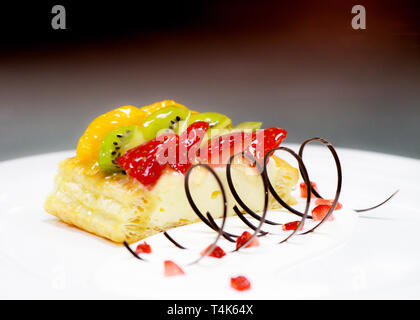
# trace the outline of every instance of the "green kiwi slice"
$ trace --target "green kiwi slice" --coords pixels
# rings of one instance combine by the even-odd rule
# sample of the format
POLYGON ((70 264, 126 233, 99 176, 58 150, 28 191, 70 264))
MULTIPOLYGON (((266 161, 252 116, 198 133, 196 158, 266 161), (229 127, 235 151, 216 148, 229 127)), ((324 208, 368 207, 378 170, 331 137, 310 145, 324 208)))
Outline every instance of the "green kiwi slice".
POLYGON ((262 122, 242 122, 234 127, 234 129, 246 130, 257 130, 261 128, 262 124, 262 122))
POLYGON ((143 125, 142 130, 144 134, 146 141, 153 139, 161 130, 168 131, 173 131, 178 133, 180 124, 180 122, 187 120, 191 113, 190 111, 179 107, 173 106, 169 106, 154 112, 145 119, 143 125))
POLYGON ((210 127, 210 129, 223 129, 228 127, 232 125, 232 120, 225 115, 219 113, 213 112, 207 112, 203 113, 195 114, 190 117, 189 124, 191 124, 198 121, 204 121, 209 123, 210 127))
POLYGON ((145 142, 144 136, 142 131, 140 127, 133 125, 126 125, 128 126, 123 126, 118 129, 108 132, 104 137, 101 143, 101 147, 98 156, 98 162, 101 170, 108 173, 121 172, 123 171, 121 167, 117 164, 117 159, 121 156, 128 150, 140 145, 145 142))

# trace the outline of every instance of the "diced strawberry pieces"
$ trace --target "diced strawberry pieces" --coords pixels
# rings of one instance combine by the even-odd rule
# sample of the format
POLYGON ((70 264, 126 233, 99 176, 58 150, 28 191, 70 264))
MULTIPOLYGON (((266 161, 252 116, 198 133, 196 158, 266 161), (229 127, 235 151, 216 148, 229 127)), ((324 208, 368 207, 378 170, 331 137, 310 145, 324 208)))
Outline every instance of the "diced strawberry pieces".
POLYGON ((144 253, 148 253, 147 254, 152 252, 151 246, 145 242, 142 242, 144 243, 140 243, 137 247, 136 250, 136 254, 144 253))
MULTIPOLYGON (((207 255, 211 257, 219 258, 219 259, 225 256, 226 254, 224 250, 221 247, 217 246, 212 250, 212 252, 207 255)), ((209 249, 210 249, 211 245, 201 252, 202 257, 209 249)))
MULTIPOLYGON (((291 231, 296 230, 300 222, 301 221, 294 221, 287 223, 283 224, 282 228, 284 232, 285 231, 291 231)), ((299 230, 302 230, 303 228, 303 223, 302 225, 299 230)))
POLYGON ((177 264, 170 260, 165 260, 164 263, 164 273, 166 277, 168 277, 180 275, 184 275, 185 273, 177 264))
MULTIPOLYGON (((332 206, 333 202, 334 202, 333 200, 329 200, 325 199, 317 198, 315 202, 316 205, 327 205, 332 206)), ((340 210, 342 208, 342 204, 339 202, 337 202, 337 204, 335 208, 335 210, 340 210)))
MULTIPOLYGON (((245 231, 237 238, 236 243, 236 249, 237 249, 243 246, 252 236, 252 234, 247 231, 245 231)), ((245 248, 254 247, 254 246, 258 246, 260 245, 259 240, 256 236, 249 244, 247 244, 245 248)))
MULTIPOLYGON (((307 188, 305 182, 301 182, 303 183, 300 183, 300 191, 302 199, 307 197, 307 188)), ((311 181, 311 188, 318 192, 319 192, 317 187, 316 183, 311 181)), ((311 198, 315 198, 316 197, 311 191, 311 198)))
POLYGON ((251 287, 251 282, 244 276, 240 276, 236 277, 233 277, 230 279, 231 287, 236 290, 240 291, 249 290, 251 287))
MULTIPOLYGON (((312 216, 314 221, 319 221, 325 218, 325 217, 328 213, 331 207, 331 205, 317 205, 312 211, 312 216)), ((334 220, 334 217, 332 213, 328 219, 328 221, 330 221, 334 220)))

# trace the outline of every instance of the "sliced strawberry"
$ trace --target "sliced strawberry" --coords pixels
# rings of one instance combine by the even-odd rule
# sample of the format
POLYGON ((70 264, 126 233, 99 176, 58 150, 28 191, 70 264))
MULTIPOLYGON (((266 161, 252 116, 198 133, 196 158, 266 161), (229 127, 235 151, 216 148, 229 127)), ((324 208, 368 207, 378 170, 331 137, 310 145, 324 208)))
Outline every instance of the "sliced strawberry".
MULTIPOLYGON (((236 243, 236 249, 237 249, 243 246, 252 236, 252 234, 247 231, 245 231, 237 238, 236 243)), ((260 245, 259 241, 257 237, 255 237, 245 248, 254 247, 254 246, 258 246, 260 245)))
POLYGON ((136 254, 145 253, 147 254, 152 252, 151 247, 150 245, 145 242, 141 243, 137 246, 135 253, 136 251, 136 254))
MULTIPOLYGON (((208 256, 212 257, 219 258, 219 259, 226 255, 225 251, 220 247, 218 246, 216 246, 208 256)), ((211 246, 210 244, 206 249, 201 252, 202 257, 208 250, 211 246)))
MULTIPOLYGON (((282 226, 283 231, 289 231, 296 230, 300 222, 301 221, 294 221, 287 223, 282 226)), ((302 230, 303 228, 303 223, 302 225, 299 230, 302 230)))
POLYGON ((203 146, 199 151, 199 156, 201 161, 209 163, 213 165, 218 165, 227 164, 229 159, 233 154, 238 153, 243 151, 244 132, 234 132, 229 134, 215 137, 209 141, 207 145, 203 146))
MULTIPOLYGON (((325 199, 317 198, 315 202, 316 205, 327 205, 332 206, 333 202, 334 202, 333 200, 329 200, 325 199)), ((340 210, 342 208, 342 204, 339 202, 338 201, 335 210, 340 210)))
POLYGON ((277 148, 287 135, 287 131, 280 128, 270 128, 262 130, 258 130, 254 132, 235 132, 217 137, 213 138, 210 142, 208 146, 205 146, 200 149, 200 159, 204 160, 214 165, 218 165, 227 164, 230 157, 235 154, 245 151, 255 157, 259 163, 262 163, 265 155, 268 151, 274 148, 277 148))
POLYGON ((288 132, 284 129, 276 127, 271 127, 273 128, 268 128, 263 130, 259 130, 252 133, 252 143, 247 147, 246 151, 255 157, 260 164, 262 164, 265 156, 271 149, 277 148, 286 137, 288 132))
POLYGON ((170 167, 176 171, 185 174, 190 167, 192 162, 197 155, 201 142, 209 128, 209 122, 199 121, 192 124, 180 135, 179 140, 180 145, 179 148, 179 152, 175 163, 169 163, 170 167))
POLYGON ((244 276, 240 276, 236 277, 232 277, 230 283, 231 281, 231 287, 236 290, 241 291, 247 290, 251 288, 251 284, 249 280, 244 276))
POLYGON ((158 180, 162 173, 164 166, 157 161, 156 154, 163 142, 159 141, 155 138, 135 148, 128 150, 124 155, 117 159, 118 164, 126 171, 128 175, 132 176, 145 185, 153 185, 158 180))
POLYGON ((185 273, 177 264, 170 260, 166 260, 165 262, 164 260, 164 273, 166 277, 168 277, 180 275, 184 275, 185 273))
MULTIPOLYGON (((312 211, 312 216, 314 221, 319 221, 325 218, 325 217, 328 213, 331 207, 331 205, 317 205, 312 211)), ((332 213, 328 219, 328 221, 330 221, 334 220, 334 217, 332 213)))
MULTIPOLYGON (((301 182, 303 183, 300 183, 300 191, 302 199, 307 197, 307 188, 305 182, 301 182)), ((316 183, 311 181, 311 188, 318 192, 319 192, 317 187, 316 183)), ((311 191, 311 198, 316 198, 316 197, 311 191)))

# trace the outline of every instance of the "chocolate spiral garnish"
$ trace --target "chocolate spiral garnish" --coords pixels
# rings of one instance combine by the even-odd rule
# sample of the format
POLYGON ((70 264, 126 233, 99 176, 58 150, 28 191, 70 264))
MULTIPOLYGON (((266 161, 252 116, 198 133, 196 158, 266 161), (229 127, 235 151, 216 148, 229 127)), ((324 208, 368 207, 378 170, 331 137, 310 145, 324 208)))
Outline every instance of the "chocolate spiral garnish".
MULTIPOLYGON (((331 215, 336 208, 341 191, 342 183, 342 173, 341 164, 339 158, 335 149, 328 141, 322 138, 315 137, 307 140, 302 143, 299 150, 299 156, 303 159, 303 154, 304 148, 307 144, 313 141, 321 142, 325 146, 329 149, 335 161, 337 172, 337 185, 333 203, 332 204, 327 215, 313 228, 301 234, 306 234, 312 232, 325 222, 331 215)), ((318 198, 322 198, 315 189, 311 187, 310 182, 308 186, 307 184, 307 189, 311 192, 315 194, 318 198)), ((299 169, 301 174, 305 166, 299 165, 299 169)), ((302 164, 303 165, 303 161, 302 164)))
POLYGON ((285 147, 279 147, 270 150, 265 154, 264 159, 264 166, 263 175, 267 185, 268 185, 270 191, 276 200, 278 199, 281 200, 281 203, 285 203, 277 193, 272 185, 268 176, 267 167, 268 159, 273 152, 278 151, 285 151, 292 155, 297 161, 301 170, 301 174, 305 184, 307 187, 307 193, 306 204, 304 212, 298 225, 296 228, 290 235, 280 242, 280 244, 287 241, 300 230, 308 216, 311 198, 310 195, 310 181, 306 167, 303 162, 301 156, 297 155, 292 149, 285 147))
POLYGON ((124 245, 131 254, 136 258, 143 261, 148 261, 146 260, 145 259, 140 257, 137 253, 134 252, 126 241, 123 242, 124 245))
POLYGON ((167 232, 168 231, 164 231, 163 233, 165 237, 177 247, 181 249, 188 249, 186 248, 173 239, 167 232))
POLYGON ((399 191, 400 190, 396 190, 394 193, 385 200, 379 204, 369 208, 363 209, 354 209, 352 210, 358 213, 366 212, 372 210, 373 210, 383 205, 393 198, 399 191))
MULTIPOLYGON (((237 215, 242 221, 245 224, 250 228, 255 231, 257 228, 248 220, 246 218, 241 212, 237 206, 235 205, 233 208, 233 209, 237 215)), ((260 235, 258 236, 263 236, 268 234, 270 233, 262 230, 260 230, 260 235)))
MULTIPOLYGON (((268 199, 269 201, 268 194, 267 185, 265 181, 264 175, 262 173, 262 169, 253 156, 245 152, 241 152, 231 156, 226 167, 226 172, 228 184, 231 192, 235 199, 238 203, 246 212, 251 213, 259 218, 259 222, 258 226, 254 230, 254 232, 248 240, 243 244, 235 249, 233 252, 239 251, 243 247, 245 247, 254 240, 254 238, 258 236, 261 230, 262 225, 267 222, 265 218, 267 214, 268 208, 268 199), (249 208, 245 204, 242 200, 237 193, 232 180, 231 175, 231 165, 234 158, 239 155, 247 157, 253 164, 257 165, 259 175, 261 176, 264 188, 264 202, 263 213, 261 217, 259 216, 249 208)), ((240 210, 235 206, 238 212, 240 210)))
MULTIPOLYGON (((257 166, 260 176, 263 169, 256 160, 253 156, 245 152, 240 152, 230 157, 226 167, 226 175, 229 188, 232 194, 236 201, 243 210, 257 220, 261 221, 262 217, 259 216, 244 203, 238 194, 234 186, 231 175, 231 165, 234 158, 240 155, 247 157, 251 162, 257 166)), ((265 223, 272 225, 281 225, 281 224, 269 220, 265 220, 265 223)), ((262 178, 264 188, 264 192, 267 193, 268 198, 267 185, 265 181, 263 176, 262 178)))
POLYGON ((200 212, 191 196, 189 185, 189 180, 191 173, 193 169, 200 166, 207 169, 214 177, 216 180, 221 192, 223 201, 223 213, 222 222, 220 228, 218 228, 218 232, 216 237, 214 241, 199 258, 192 262, 187 265, 191 265, 197 263, 202 259, 208 256, 214 249, 217 245, 217 243, 223 234, 223 229, 224 229, 227 217, 227 200, 225 191, 222 183, 216 172, 207 164, 198 164, 191 166, 187 172, 185 179, 185 184, 184 182, 187 198, 192 208, 196 208, 197 210, 196 214, 200 212))
MULTIPOLYGON (((244 224, 254 231, 254 232, 247 242, 236 248, 233 252, 239 251, 242 247, 246 247, 250 243, 257 237, 265 236, 274 233, 261 230, 264 223, 272 225, 281 225, 281 223, 274 222, 266 219, 270 192, 278 203, 291 213, 301 217, 299 224, 286 238, 279 242, 279 244, 283 243, 289 240, 292 236, 296 235, 304 224, 306 219, 313 219, 308 215, 311 199, 311 194, 313 194, 318 198, 324 199, 311 185, 308 172, 303 160, 303 153, 305 146, 309 143, 314 141, 319 142, 328 148, 334 159, 337 172, 337 185, 334 199, 328 213, 318 224, 307 231, 298 234, 303 235, 312 232, 324 223, 331 216, 337 205, 341 193, 342 181, 342 171, 339 158, 335 149, 327 140, 316 137, 304 141, 301 145, 297 155, 292 149, 285 147, 280 147, 269 150, 264 157, 263 168, 253 156, 245 152, 241 152, 231 156, 226 166, 226 175, 228 184, 230 191, 236 202, 243 210, 259 222, 257 226, 251 223, 241 211, 237 205, 234 205, 233 210, 244 224), (300 212, 286 203, 278 194, 272 184, 268 175, 268 158, 276 151, 285 151, 292 155, 298 163, 300 172, 306 186, 306 204, 304 212, 300 212), (264 186, 264 208, 261 216, 256 213, 248 207, 240 197, 235 188, 231 174, 231 167, 233 160, 238 156, 246 157, 252 164, 257 166, 264 186)), ((217 232, 217 236, 213 242, 199 258, 188 264, 189 265, 197 263, 202 259, 208 256, 216 247, 219 240, 222 237, 231 242, 237 242, 232 238, 236 238, 240 236, 224 231, 227 218, 227 200, 225 191, 222 183, 216 172, 207 164, 200 163, 190 167, 186 174, 184 182, 184 186, 188 202, 194 212, 208 227, 217 232), (204 216, 196 205, 191 195, 189 184, 189 180, 192 170, 200 165, 210 172, 216 180, 221 192, 223 201, 223 215, 221 226, 218 225, 209 211, 204 216)), ((389 197, 379 204, 369 208, 363 209, 354 209, 354 211, 359 213, 369 211, 377 208, 386 203, 398 193, 398 189, 389 197)), ((164 236, 177 247, 181 249, 187 249, 175 240, 165 231, 164 236)), ((124 245, 131 254, 136 258, 143 261, 148 261, 140 257, 124 240, 124 245)))
MULTIPOLYGON (((237 237, 239 236, 231 233, 229 233, 223 230, 221 230, 223 234, 223 237, 227 240, 231 242, 237 242, 231 237, 237 237)), ((218 230, 220 229, 213 218, 209 212, 207 212, 206 215, 208 219, 209 222, 218 230)))

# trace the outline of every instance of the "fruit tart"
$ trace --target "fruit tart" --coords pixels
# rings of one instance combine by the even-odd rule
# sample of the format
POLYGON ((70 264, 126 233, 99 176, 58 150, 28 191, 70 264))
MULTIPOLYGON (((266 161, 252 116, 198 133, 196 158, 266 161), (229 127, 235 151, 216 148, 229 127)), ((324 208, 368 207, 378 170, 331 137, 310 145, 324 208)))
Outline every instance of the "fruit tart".
MULTIPOLYGON (((193 164, 205 163, 213 168, 227 191, 226 166, 231 156, 240 152, 251 154, 255 160, 252 164, 248 159, 237 157, 232 167, 236 190, 246 199, 248 207, 256 212, 263 211, 264 193, 260 176, 256 171, 266 152, 280 145, 287 133, 283 128, 260 129, 261 122, 246 122, 236 125, 225 115, 213 112, 198 113, 170 99, 140 108, 129 106, 120 107, 96 118, 89 126, 79 140, 76 156, 61 162, 55 180, 55 187, 46 200, 45 210, 67 223, 118 243, 132 243, 170 228, 200 221, 188 202, 184 186, 186 174, 193 164)), ((219 186, 208 170, 196 167, 190 177, 189 186, 197 203, 216 218, 221 217, 223 206, 219 186)), ((276 192, 290 205, 296 202, 291 193, 296 187, 299 175, 298 170, 273 154, 268 161, 267 170, 276 192)), ((228 216, 233 215, 234 197, 227 190, 228 216)), ((268 208, 273 209, 279 206, 275 199, 270 199, 268 208)))

